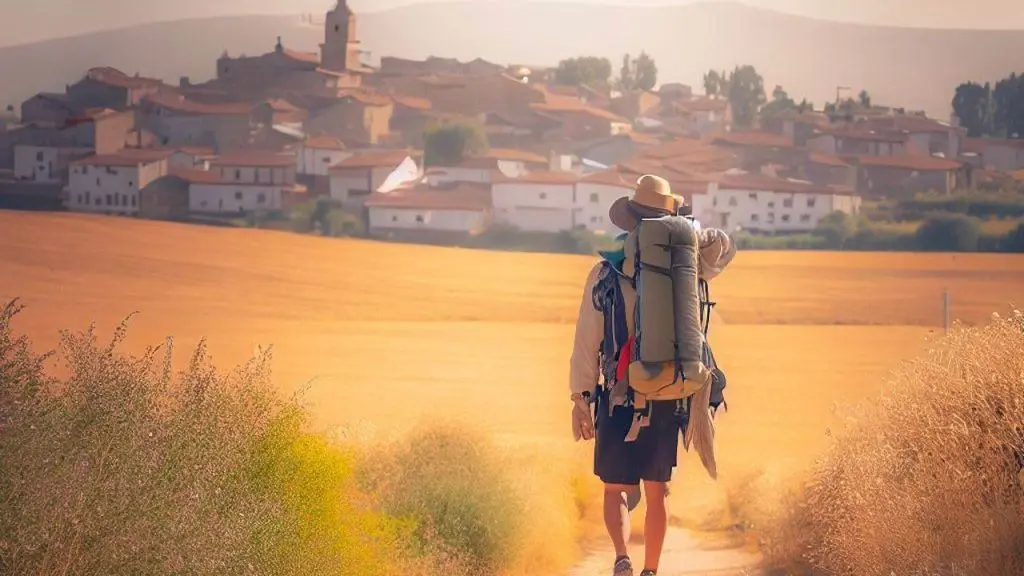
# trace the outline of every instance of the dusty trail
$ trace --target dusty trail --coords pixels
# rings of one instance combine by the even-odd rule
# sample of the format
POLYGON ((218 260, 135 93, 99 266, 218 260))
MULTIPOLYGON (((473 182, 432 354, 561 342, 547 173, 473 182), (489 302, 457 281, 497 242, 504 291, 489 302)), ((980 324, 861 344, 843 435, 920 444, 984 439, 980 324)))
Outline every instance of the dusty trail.
MULTIPOLYGON (((758 567, 761 557, 741 547, 725 547, 709 544, 706 538, 686 529, 672 526, 667 533, 665 547, 658 576, 761 576, 765 573, 758 567)), ((614 556, 613 548, 603 539, 595 542, 593 546, 587 549, 587 555, 570 571, 568 576, 608 576, 611 572, 611 563, 614 556)), ((636 565, 636 574, 642 569, 643 545, 639 538, 630 543, 630 551, 636 565)))

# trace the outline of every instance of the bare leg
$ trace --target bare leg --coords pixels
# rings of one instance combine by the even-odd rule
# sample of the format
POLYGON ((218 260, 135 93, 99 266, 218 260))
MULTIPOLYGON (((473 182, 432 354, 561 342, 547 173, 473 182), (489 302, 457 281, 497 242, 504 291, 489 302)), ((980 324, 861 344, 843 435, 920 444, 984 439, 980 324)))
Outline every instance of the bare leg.
POLYGON ((667 530, 668 510, 667 500, 668 492, 668 483, 644 481, 644 489, 647 505, 645 521, 645 558, 644 569, 657 571, 659 565, 667 530))
POLYGON ((630 535, 630 524, 626 496, 628 491, 634 487, 625 485, 605 484, 603 508, 605 525, 614 546, 617 558, 628 555, 627 545, 630 535))

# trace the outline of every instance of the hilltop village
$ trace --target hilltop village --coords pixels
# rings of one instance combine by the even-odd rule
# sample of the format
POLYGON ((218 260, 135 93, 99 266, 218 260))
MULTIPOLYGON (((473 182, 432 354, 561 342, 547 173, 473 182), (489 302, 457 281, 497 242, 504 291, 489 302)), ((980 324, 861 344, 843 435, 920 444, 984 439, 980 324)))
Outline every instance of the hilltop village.
POLYGON ((908 198, 925 191, 944 193, 1010 177, 1024 167, 1024 146, 1017 140, 969 138, 959 125, 900 110, 866 105, 838 114, 793 106, 769 114, 767 105, 750 121, 737 122, 731 99, 711 89, 696 95, 690 86, 667 82, 654 89, 623 89, 557 82, 555 68, 438 58, 416 61, 384 56, 375 68, 364 63, 356 16, 342 0, 325 16, 319 53, 297 51, 268 38, 269 52, 251 57, 223 54, 216 62, 216 77, 200 84, 183 77, 176 85, 107 67, 94 67, 60 93, 38 93, 21 104, 20 113, 0 117, 0 196, 52 200, 53 209, 164 219, 225 218, 285 211, 318 198, 329 198, 372 236, 440 237, 476 235, 496 225, 540 233, 583 229, 600 235, 618 232, 606 217, 608 205, 629 191, 640 173, 664 175, 705 224, 769 234, 809 232, 833 212, 858 213, 864 199, 908 198), (432 153, 426 134, 444 131, 463 138, 456 146, 432 153), (481 146, 466 146, 466 132, 486 142, 481 146))

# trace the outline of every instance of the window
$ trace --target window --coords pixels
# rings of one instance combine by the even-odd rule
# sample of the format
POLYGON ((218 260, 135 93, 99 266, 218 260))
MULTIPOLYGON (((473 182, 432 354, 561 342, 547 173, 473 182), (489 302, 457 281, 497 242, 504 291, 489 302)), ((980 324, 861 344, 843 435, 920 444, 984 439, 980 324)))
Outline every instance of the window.
POLYGON ((240 191, 236 191, 234 195, 235 200, 242 200, 243 197, 243 193, 240 191))
POLYGON ((590 202, 593 203, 599 203, 599 194, 597 193, 591 193, 590 196, 590 202))
POLYGON ((419 214, 418 213, 415 217, 415 221, 418 223, 424 223, 425 220, 423 215, 419 214))
POLYGON ((133 187, 134 185, 133 181, 129 181, 128 184, 129 187, 133 187))
POLYGON ((114 205, 113 199, 111 194, 106 194, 105 197, 105 205, 110 206, 110 205, 114 205))
POLYGON ((205 200, 200 202, 200 207, 203 208, 207 207, 207 200, 206 202, 205 200))
POLYGON ((718 198, 716 195, 714 198, 713 196, 712 203, 713 207, 717 207, 718 205, 718 198))
POLYGON ((90 204, 91 202, 90 197, 90 193, 91 192, 87 191, 85 193, 85 204, 90 204))
POLYGON ((539 197, 542 201, 543 200, 547 198, 547 194, 545 192, 541 192, 540 194, 539 192, 539 197))
POLYGON ((98 206, 102 204, 102 197, 98 194, 95 200, 94 204, 98 206))
POLYGON ((82 194, 78 194, 76 198, 76 203, 78 204, 82 204, 83 202, 83 198, 82 194))
POLYGON ((737 198, 734 196, 730 196, 728 204, 731 207, 736 207, 738 204, 737 198))
POLYGON ((755 222, 753 223, 759 222, 759 215, 757 214, 752 214, 751 217, 751 222, 755 222))
POLYGON ((781 220, 784 222, 789 222, 790 220, 790 215, 788 214, 784 214, 781 216, 781 220))
POLYGON ((235 172, 235 179, 236 181, 241 180, 241 171, 240 169, 236 169, 235 172))
POLYGON ((810 208, 815 208, 816 198, 810 196, 807 200, 807 207, 810 208))
POLYGON ((261 204, 265 203, 266 199, 266 194, 264 193, 259 193, 259 194, 257 198, 257 203, 261 204))
POLYGON ((791 198, 787 198, 783 200, 783 207, 786 208, 792 208, 793 206, 793 199, 791 198))
POLYGON ((805 223, 806 223, 810 222, 811 218, 809 214, 804 214, 800 215, 800 222, 805 223))
POLYGON ((334 30, 335 32, 339 32, 340 30, 340 28, 338 24, 335 24, 334 26, 334 30))
POLYGON ((756 193, 753 192, 748 195, 751 200, 757 200, 757 193, 756 193))
POLYGON ((322 157, 321 160, 321 162, 325 164, 329 164, 331 160, 331 158, 327 157, 322 157))
POLYGON ((96 181, 96 185, 99 186, 101 186, 101 181, 99 177, 97 177, 96 181))
POLYGON ((398 219, 397 215, 393 215, 391 218, 392 223, 393 222, 397 222, 398 220, 398 219))
POLYGON ((767 223, 772 224, 775 222, 775 217, 774 213, 768 213, 767 216, 767 223))
POLYGON ((770 201, 767 203, 767 207, 769 208, 773 208, 775 207, 775 203, 774 201, 770 201))
POLYGON ((131 198, 131 205, 132 207, 136 207, 137 203, 136 196, 132 195, 131 198))
POLYGON ((42 151, 38 151, 36 155, 36 159, 38 162, 42 162, 44 158, 44 155, 42 151))

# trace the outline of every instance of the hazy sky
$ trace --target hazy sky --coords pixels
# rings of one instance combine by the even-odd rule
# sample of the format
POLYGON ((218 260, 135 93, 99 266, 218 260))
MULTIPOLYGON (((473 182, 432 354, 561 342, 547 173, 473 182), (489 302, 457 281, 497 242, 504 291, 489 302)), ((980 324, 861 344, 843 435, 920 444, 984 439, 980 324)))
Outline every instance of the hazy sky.
MULTIPOLYGON (((8 45, 154 21, 184 18, 239 14, 293 14, 303 12, 324 12, 335 0, 155 0, 0 0, 0 45, 8 45)), ((840 21, 899 26, 955 28, 1024 29, 1024 10, 1020 0, 742 0, 746 4, 800 15, 840 21)), ((376 11, 419 2, 440 0, 349 0, 355 11, 376 11)), ((558 0, 588 3, 610 3, 629 5, 681 3, 694 0, 661 1, 641 0, 558 0)), ((542 0, 462 0, 477 2, 518 2, 542 0)), ((729 0, 703 0, 713 2, 729 0)))

